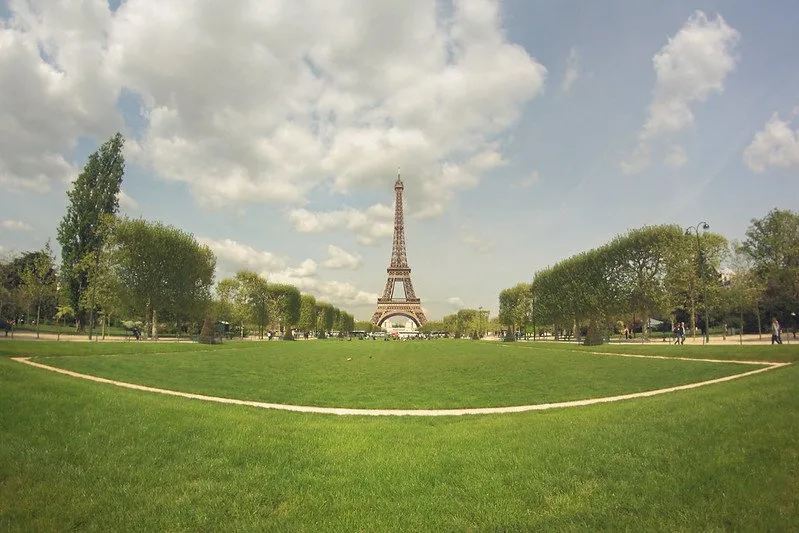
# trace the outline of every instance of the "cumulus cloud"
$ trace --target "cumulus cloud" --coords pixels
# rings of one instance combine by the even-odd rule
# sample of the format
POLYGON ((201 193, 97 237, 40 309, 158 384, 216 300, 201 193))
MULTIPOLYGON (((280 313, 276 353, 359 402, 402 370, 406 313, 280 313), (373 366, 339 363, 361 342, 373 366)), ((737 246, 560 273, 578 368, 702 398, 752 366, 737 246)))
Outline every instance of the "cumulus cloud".
POLYGON ((13 2, 8 6, 12 14, 9 20, 0 20, 0 107, 0 185, 8 189, 49 192, 53 180, 67 182, 77 171, 64 156, 76 146, 80 137, 104 138, 108 132, 121 127, 122 121, 114 109, 118 89, 104 65, 105 33, 111 17, 107 2, 100 0, 86 0, 78 10, 70 2, 13 2))
POLYGON ((220 240, 199 237, 199 242, 208 246, 217 255, 219 271, 231 275, 242 269, 254 271, 265 278, 268 283, 290 284, 296 287, 302 292, 311 294, 319 299, 340 307, 347 307, 376 303, 378 295, 372 292, 364 291, 347 282, 321 279, 318 276, 318 265, 313 259, 306 259, 296 266, 289 265, 287 260, 266 251, 257 250, 251 246, 228 239, 220 240))
POLYGON ((32 226, 24 222, 15 220, 11 220, 7 219, 7 220, 0 221, 0 228, 7 230, 16 231, 31 231, 33 230, 32 226))
POLYGON ((676 169, 684 166, 687 161, 687 155, 685 149, 681 146, 674 145, 670 150, 663 161, 670 167, 676 169))
POLYGON ((572 46, 566 64, 566 68, 561 85, 561 90, 568 92, 580 76, 580 57, 576 48, 572 46))
POLYGON ((302 233, 319 233, 341 229, 346 229, 354 232, 359 243, 369 245, 382 238, 393 236, 393 223, 394 209, 383 204, 376 204, 364 210, 352 208, 323 212, 315 212, 304 209, 296 209, 289 212, 288 218, 295 231, 302 233))
POLYGON ((46 189, 51 179, 75 173, 64 157, 82 136, 117 130, 122 121, 114 106, 122 90, 141 100, 143 125, 141 138, 129 139, 126 154, 164 179, 185 183, 200 203, 217 206, 264 201, 304 205, 310 191, 322 186, 343 194, 361 187, 380 187, 398 165, 407 166, 420 203, 419 211, 435 216, 453 189, 472 186, 485 169, 474 163, 497 135, 514 125, 524 104, 542 91, 547 71, 521 47, 506 41, 496 0, 454 1, 452 13, 444 15, 436 0, 364 3, 357 0, 313 3, 243 0, 234 7, 218 2, 182 2, 165 4, 158 0, 126 0, 112 13, 105 0, 85 0, 77 10, 68 2, 11 2, 12 19, 0 29, 0 84, 14 89, 0 95, 0 181, 17 188, 46 189), (433 197, 432 206, 422 205, 420 200, 433 197))
POLYGON ((656 75, 656 83, 648 112, 648 116, 639 134, 639 144, 631 157, 621 163, 624 174, 633 174, 648 168, 650 161, 650 144, 660 137, 680 131, 695 121, 691 106, 697 102, 704 102, 711 94, 723 92, 725 79, 734 70, 736 63, 735 48, 740 37, 739 32, 728 25, 720 15, 711 20, 702 11, 696 11, 679 31, 653 58, 653 64, 656 75))
POLYGON ((206 245, 212 250, 218 259, 230 266, 227 270, 230 272, 235 272, 241 269, 246 269, 258 272, 261 271, 276 271, 286 267, 286 261, 269 252, 259 251, 248 245, 242 244, 230 239, 216 240, 202 237, 197 239, 199 243, 206 245))
POLYGON ((334 245, 328 245, 328 253, 330 257, 322 263, 323 266, 332 269, 357 269, 362 263, 362 257, 357 254, 350 253, 334 245))
MULTIPOLYGON (((773 167, 786 169, 795 166, 799 167, 799 129, 793 130, 788 121, 783 121, 776 112, 765 125, 763 130, 756 133, 752 142, 744 151, 743 160, 750 170, 756 173, 762 173, 768 168, 773 167)), ((799 107, 793 112, 799 115, 799 107)))

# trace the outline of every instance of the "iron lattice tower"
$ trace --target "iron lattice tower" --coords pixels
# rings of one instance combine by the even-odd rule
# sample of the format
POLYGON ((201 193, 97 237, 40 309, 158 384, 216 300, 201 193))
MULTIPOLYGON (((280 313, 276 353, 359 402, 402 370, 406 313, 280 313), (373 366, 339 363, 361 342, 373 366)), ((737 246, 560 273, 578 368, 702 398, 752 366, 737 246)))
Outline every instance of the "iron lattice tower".
POLYGON ((371 321, 380 327, 389 317, 399 315, 407 317, 415 323, 417 327, 425 324, 427 320, 421 306, 420 299, 416 297, 410 277, 411 270, 407 261, 404 225, 403 202, 404 185, 402 181, 398 170, 397 180, 394 185, 395 195, 395 209, 393 243, 390 265, 387 270, 388 277, 382 297, 378 298, 377 307, 371 321), (404 291, 404 298, 395 296, 395 288, 398 283, 402 283, 404 291))

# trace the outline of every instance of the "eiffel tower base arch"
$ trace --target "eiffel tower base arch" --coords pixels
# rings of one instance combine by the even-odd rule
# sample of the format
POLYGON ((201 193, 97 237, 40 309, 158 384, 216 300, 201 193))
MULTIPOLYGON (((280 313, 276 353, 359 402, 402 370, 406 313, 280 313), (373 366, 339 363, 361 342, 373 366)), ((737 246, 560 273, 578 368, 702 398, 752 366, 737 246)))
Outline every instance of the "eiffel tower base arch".
POLYGON ((379 297, 377 308, 372 318, 371 322, 379 327, 388 319, 394 316, 402 316, 412 321, 418 329, 428 321, 420 305, 420 301, 412 302, 399 302, 395 300, 385 300, 379 297))

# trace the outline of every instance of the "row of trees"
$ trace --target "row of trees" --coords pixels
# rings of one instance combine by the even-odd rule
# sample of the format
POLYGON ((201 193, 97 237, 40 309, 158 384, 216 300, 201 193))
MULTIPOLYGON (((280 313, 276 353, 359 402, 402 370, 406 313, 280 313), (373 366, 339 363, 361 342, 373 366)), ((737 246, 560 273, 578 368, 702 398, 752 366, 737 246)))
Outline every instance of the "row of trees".
POLYGON ((793 314, 799 305, 799 215, 790 211, 773 210, 763 219, 753 219, 744 242, 728 243, 722 235, 699 231, 699 225, 686 232, 674 225, 650 226, 632 231, 599 248, 576 255, 535 274, 532 283, 521 283, 499 293, 499 320, 509 331, 550 329, 557 333, 567 331, 579 336, 581 329, 587 329, 592 342, 597 342, 617 323, 629 325, 631 329, 640 323, 645 333, 651 317, 666 322, 687 321, 694 332, 712 319, 716 322, 736 321, 740 330, 748 316, 754 317, 761 331, 762 316, 777 316, 784 323, 796 322, 793 314))
POLYGON ((423 333, 443 332, 455 337, 462 337, 481 338, 489 331, 496 331, 500 329, 500 322, 495 318, 489 318, 489 310, 479 309, 470 309, 466 308, 460 310, 456 313, 444 316, 441 321, 429 321, 419 329, 423 333))
MULTIPOLYGON (((68 207, 56 234, 63 253, 59 269, 49 243, 41 250, 0 261, 0 316, 15 322, 24 318, 38 326, 42 319, 73 320, 77 330, 89 329, 90 339, 96 322, 106 326, 115 317, 143 324, 154 338, 158 337, 159 325, 169 323, 178 332, 198 329, 201 322, 213 324, 218 320, 238 324, 241 332, 253 327, 262 337, 266 328, 283 331, 289 337, 293 328, 309 331, 353 331, 354 317, 289 285, 269 284, 256 273, 243 271, 231 278, 221 280, 212 293, 216 258, 208 247, 199 244, 193 236, 181 230, 161 223, 117 217, 119 196, 124 173, 123 138, 118 132, 93 153, 68 192, 68 207)), ((9 323, 1 318, 3 328, 9 323)))
POLYGON ((0 262, 0 320, 5 328, 11 327, 2 317, 8 316, 13 317, 22 316, 35 317, 35 323, 38 324, 42 316, 53 317, 59 313, 56 305, 57 281, 55 263, 55 258, 48 242, 42 250, 34 252, 27 252, 17 257, 11 258, 0 262))
POLYGON ((301 293, 296 287, 286 284, 268 284, 266 279, 254 272, 242 270, 233 277, 220 280, 216 287, 216 298, 214 302, 215 315, 218 319, 236 327, 240 335, 244 336, 246 331, 252 330, 262 339, 266 331, 280 331, 285 338, 293 338, 293 329, 320 336, 336 331, 349 334, 355 329, 355 321, 353 315, 322 301, 317 301, 313 295, 301 293))

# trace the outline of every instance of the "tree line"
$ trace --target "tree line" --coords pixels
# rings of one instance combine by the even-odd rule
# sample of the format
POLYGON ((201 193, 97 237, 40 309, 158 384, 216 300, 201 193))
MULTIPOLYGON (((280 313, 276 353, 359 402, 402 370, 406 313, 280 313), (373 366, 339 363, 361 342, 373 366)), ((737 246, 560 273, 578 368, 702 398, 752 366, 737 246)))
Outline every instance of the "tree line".
POLYGON ((243 271, 214 285, 216 258, 208 247, 197 242, 193 235, 163 223, 118 216, 118 199, 124 174, 123 137, 118 132, 91 155, 67 194, 67 209, 57 229, 57 240, 61 247, 61 261, 59 266, 48 241, 42 250, 0 259, 0 327, 7 330, 24 320, 38 330, 42 321, 72 324, 77 331, 88 331, 90 339, 98 326, 102 336, 112 321, 149 333, 155 339, 161 330, 176 333, 198 333, 201 325, 210 323, 214 334, 235 325, 240 336, 254 330, 262 339, 266 331, 277 331, 290 338, 294 329, 323 335, 332 331, 351 332, 355 325, 353 316, 290 285, 269 283, 256 272, 243 271))
POLYGON ((499 319, 511 336, 517 331, 535 335, 549 331, 556 337, 585 335, 587 344, 599 343, 624 329, 648 335, 651 318, 673 329, 675 322, 687 322, 691 331, 709 335, 708 326, 719 328, 725 335, 731 327, 739 331, 762 332, 764 319, 774 317, 795 330, 799 299, 799 213, 775 209, 761 219, 753 219, 743 242, 730 242, 721 235, 707 231, 707 225, 702 223, 684 230, 676 225, 647 226, 617 237, 601 247, 576 255, 535 273, 532 281, 502 290, 499 295, 499 319))

